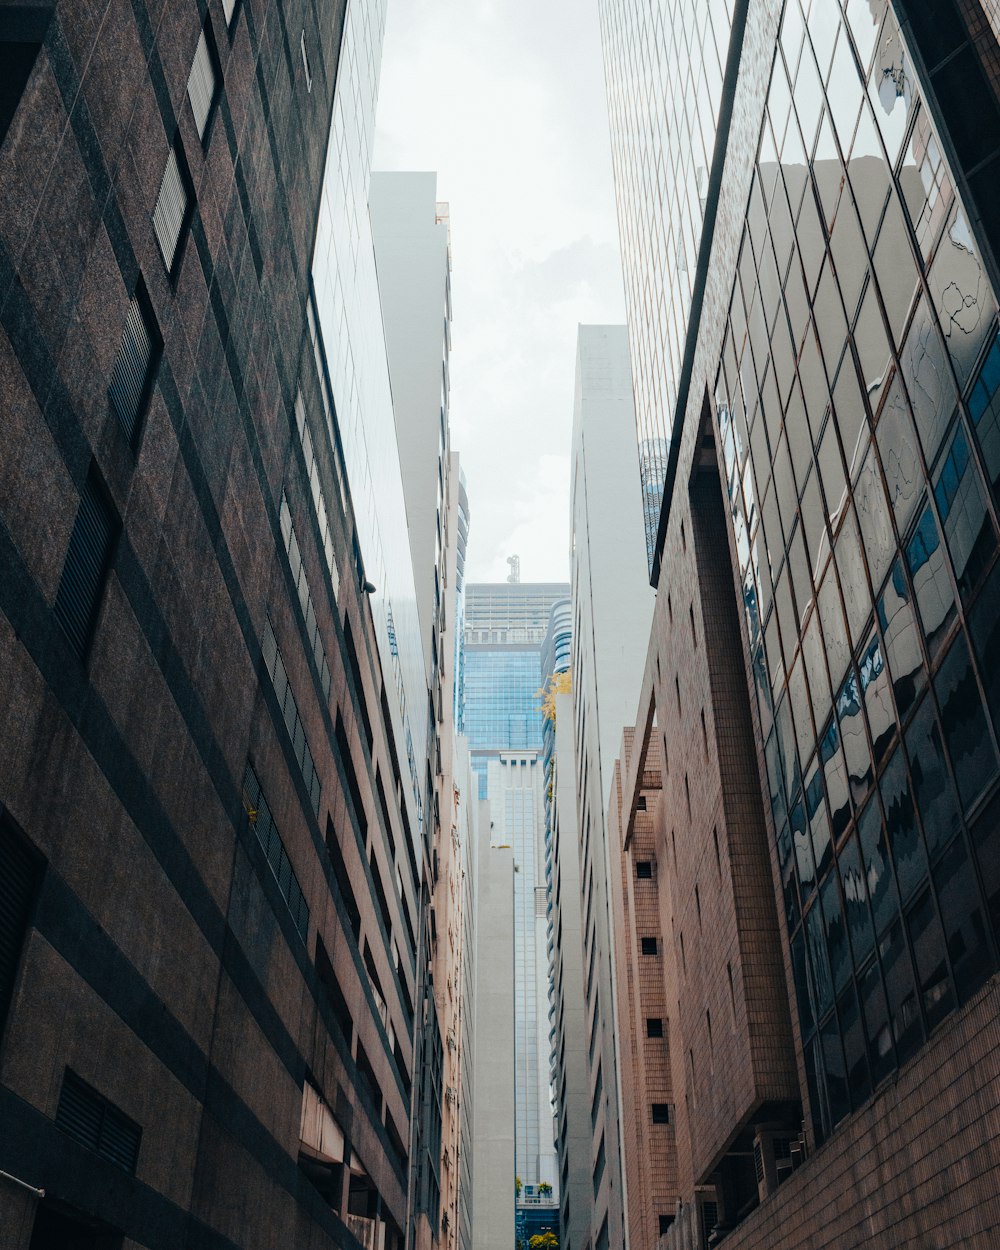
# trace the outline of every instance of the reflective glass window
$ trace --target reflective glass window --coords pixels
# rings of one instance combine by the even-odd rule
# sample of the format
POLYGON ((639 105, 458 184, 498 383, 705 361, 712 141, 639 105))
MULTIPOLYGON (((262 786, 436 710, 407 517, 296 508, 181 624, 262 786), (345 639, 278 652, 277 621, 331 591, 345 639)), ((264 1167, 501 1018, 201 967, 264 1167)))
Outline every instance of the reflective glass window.
POLYGON ((846 181, 845 173, 839 157, 830 110, 826 108, 821 119, 812 166, 814 182, 818 193, 821 216, 828 230, 832 228, 846 181))
POLYGON ((931 508, 926 504, 914 533, 907 546, 907 560, 925 637, 932 656, 938 647, 955 613, 953 592, 944 551, 931 508))
POLYGON ((930 891, 925 891, 907 912, 907 924, 926 1021, 929 1029, 933 1029, 955 1005, 954 994, 947 965, 943 933, 934 906, 930 891))
POLYGON ((1000 733, 1000 563, 994 567, 969 616, 971 636, 984 684, 987 706, 995 725, 1000 733))
POLYGON ((993 779, 997 771, 997 759, 964 634, 960 630, 943 661, 934 682, 940 710, 942 728, 963 806, 967 809, 993 779))
POLYGON ((854 337, 861 368, 863 384, 871 411, 877 414, 883 392, 887 385, 891 374, 892 360, 885 328, 879 308, 874 285, 870 283, 866 289, 854 331, 854 337))
POLYGON ((996 940, 1000 940, 1000 796, 994 798, 972 826, 972 839, 984 889, 988 920, 996 940))
POLYGON ((858 664, 861 689, 871 734, 873 754, 876 764, 880 762, 895 732, 895 715, 888 689, 888 675, 885 668, 878 635, 872 637, 860 655, 858 664))
POLYGON ((837 1017, 835 1012, 820 1027, 820 1033, 831 1127, 835 1125, 849 1113, 851 1108, 848 1092, 847 1075, 837 1017))
POLYGON ((887 484, 889 499, 899 533, 905 533, 908 527, 919 499, 923 482, 923 473, 917 440, 906 396, 900 376, 896 374, 890 386, 889 393, 881 413, 876 435, 880 457, 887 484))
POLYGON ((897 196, 893 194, 890 198, 883 217, 873 255, 874 270, 894 342, 899 346, 918 281, 916 263, 897 196))
POLYGON ((765 760, 772 808, 775 824, 780 827, 784 819, 786 811, 784 792, 784 782, 781 769, 780 752, 776 733, 773 729, 765 745, 765 760))
POLYGON ((823 774, 817 757, 806 771, 804 792, 806 819, 808 823, 811 843, 818 876, 822 876, 828 869, 832 860, 832 844, 829 821, 824 801, 823 774))
POLYGON ((807 824, 804 801, 800 797, 792 806, 789 817, 791 836, 803 904, 807 902, 814 890, 816 882, 816 875, 807 824))
POLYGON ((898 177, 908 214, 925 260, 931 253, 952 202, 954 192, 946 164, 926 113, 921 107, 917 115, 898 177))
POLYGON ((978 582, 996 547, 995 535, 977 470, 971 456, 968 442, 963 425, 959 423, 934 478, 934 493, 960 592, 964 599, 978 582))
POLYGON ((904 903, 924 881, 927 873, 926 853, 917 823, 902 751, 897 748, 880 781, 880 789, 885 810, 886 831, 894 862, 899 890, 904 903))
POLYGON ((992 972, 994 964, 977 884, 964 839, 959 838, 952 844, 933 873, 945 938, 959 1000, 964 1001, 979 988, 992 972))
POLYGON ((880 933, 898 916, 898 897, 890 863, 883 829, 881 812, 877 801, 873 798, 858 818, 858 831, 876 931, 880 933))
POLYGON ((880 585, 891 564, 896 552, 896 546, 874 444, 867 450, 855 490, 855 504, 872 582, 876 586, 880 585))
POLYGON ((913 786, 913 798, 923 826, 928 850, 932 858, 946 845, 958 830, 960 823, 958 798, 946 766, 940 728, 934 712, 933 701, 927 696, 919 709, 907 731, 905 738, 913 786))
POLYGON ((835 544, 836 559, 851 638, 856 645, 860 640, 863 631, 872 611, 872 601, 861 550, 860 537, 854 510, 848 507, 835 544))
POLYGON ((960 385, 964 386, 971 376, 987 334, 993 327, 996 307, 977 247, 962 209, 956 201, 951 211, 943 238, 933 261, 928 278, 931 294, 960 385))
POLYGON ((836 841, 849 823, 851 811, 846 765, 840 743, 840 737, 836 719, 831 719, 820 741, 820 758, 823 766, 826 788, 830 806, 833 836, 836 841))
POLYGON ((913 70, 908 56, 904 50, 892 12, 887 9, 869 81, 869 95, 890 160, 894 164, 900 152, 917 97, 913 70))
POLYGON ((872 766, 864 723, 858 680, 852 669, 837 696, 837 712, 852 799, 857 806, 864 797, 872 781, 872 766))
POLYGON ((866 105, 861 111, 857 129, 847 165, 848 174, 864 233, 870 243, 874 243, 890 186, 890 171, 870 106, 866 105))
POLYGON ((827 959, 821 908, 815 904, 806 915, 805 926, 816 1000, 816 1009, 821 1018, 833 1004, 833 989, 827 959))
POLYGON ((928 460, 933 459, 955 407, 956 391, 945 348, 923 295, 919 301, 901 353, 901 366, 919 436, 928 460))
POLYGON ((844 897, 848 930, 855 966, 861 967, 873 948, 875 937, 868 902, 867 888, 856 834, 852 834, 837 857, 844 897))
POLYGON ((833 228, 830 245, 844 307, 849 321, 853 324, 864 284, 868 274, 868 255, 850 193, 842 197, 833 228))
POLYGON ((837 433, 837 420, 831 416, 827 423, 822 435, 818 450, 818 461, 824 494, 826 498, 827 514, 831 529, 836 529, 847 500, 847 483, 837 433))
POLYGON ((838 1002, 838 1014, 846 1064, 847 1082, 852 1106, 857 1107, 867 1099, 871 1091, 871 1084, 866 1056, 866 1042, 854 987, 852 983, 838 1002))
POLYGON ((904 936, 901 921, 897 920, 884 935, 879 944, 879 954, 882 966, 892 1031, 900 1064, 909 1059, 923 1041, 923 1028, 911 960, 904 936))
POLYGON ((866 411, 851 352, 846 352, 834 385, 833 396, 834 409, 849 478, 853 481, 860 466, 860 454, 867 439, 868 429, 866 411))
POLYGON ((889 1026, 888 1008, 879 965, 877 961, 872 963, 859 979, 858 986, 864 1022, 869 1063, 873 1081, 876 1085, 895 1068, 895 1064, 892 1037, 889 1026))
POLYGON ((793 938, 791 944, 792 965, 800 1025, 803 1037, 808 1037, 814 1026, 814 1016, 807 973, 805 945, 803 933, 801 929, 793 938))
POLYGON ((786 918, 789 932, 792 932, 798 923, 800 916, 791 834, 787 824, 782 827, 777 840, 778 857, 781 874, 786 918))
POLYGON ((917 697, 926 684, 926 674, 923 665, 916 619, 909 598, 910 593, 901 561, 897 560, 877 605, 877 615, 883 634, 887 662, 899 715, 904 717, 913 706, 917 697))
POLYGON ((1000 336, 994 342, 982 366, 978 377, 969 397, 968 405, 982 452, 986 470, 994 490, 1000 492, 1000 336))
POLYGON ((830 713, 832 703, 825 663, 818 611, 814 610, 811 614, 803 632, 802 653, 805 666, 815 723, 822 724, 830 713))
POLYGON ((851 975, 851 960, 837 874, 831 872, 824 882, 821 891, 821 901, 827 940, 828 952, 835 990, 838 994, 847 983, 851 975))

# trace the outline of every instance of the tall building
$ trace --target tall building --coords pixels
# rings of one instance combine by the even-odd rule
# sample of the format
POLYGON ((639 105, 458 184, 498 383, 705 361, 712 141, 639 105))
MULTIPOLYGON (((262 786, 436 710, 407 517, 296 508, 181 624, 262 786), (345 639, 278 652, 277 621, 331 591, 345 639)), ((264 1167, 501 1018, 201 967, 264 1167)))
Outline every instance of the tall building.
POLYGON ((516 1167, 524 1199, 536 1198, 538 1184, 557 1185, 549 1077, 544 826, 543 720, 540 707, 541 653, 553 602, 567 595, 567 585, 507 583, 466 585, 464 725, 474 767, 480 778, 480 794, 489 796, 494 845, 510 845, 514 852, 514 940, 516 1167))
MULTIPOLYGON (((664 70, 657 5, 606 2, 604 18, 625 268, 644 303, 629 304, 637 394, 655 385, 671 344, 650 313, 673 298, 672 269, 659 263, 659 223, 635 190, 641 169, 681 160, 674 190, 703 220, 676 393, 663 408, 670 442, 654 569, 659 588, 634 739, 622 760, 619 840, 630 873, 639 844, 652 853, 662 941, 650 933, 650 971, 662 981, 669 1038, 679 1209, 665 1246, 704 1245, 712 1226, 729 1247, 867 1246, 880 1241, 990 1247, 1000 1234, 995 1150, 983 1148, 982 1122, 997 1118, 1000 1050, 990 1028, 997 1009, 1000 803, 997 522, 998 514, 996 205, 989 192, 998 144, 995 34, 982 4, 747 0, 722 15, 732 34, 723 50, 699 31, 687 86, 664 70), (679 123, 642 135, 648 110, 679 123), (697 175, 701 151, 713 153, 704 196, 697 175), (700 111, 699 81, 719 107, 700 111), (674 100, 699 105, 682 123, 674 100)), ((698 20, 721 29, 707 5, 698 20)))
MULTIPOLYGON (((378 345, 314 304, 309 267, 318 210, 358 168, 346 110, 365 97, 351 77, 376 65, 380 14, 353 1, 328 12, 297 2, 176 3, 165 6, 0 6, 0 356, 3 360, 4 455, 0 460, 0 665, 4 678, 0 828, 0 1239, 13 1250, 115 1250, 124 1245, 363 1245, 369 1250, 402 1250, 407 1222, 420 908, 427 690, 409 555, 379 550, 378 533, 399 533, 402 503, 391 408, 372 410, 360 353, 378 345)), ((313 266, 317 294, 344 287, 361 299, 350 236, 313 266)))
MULTIPOLYGON (((591 1120, 590 1165, 592 1185, 590 1236, 594 1245, 621 1245, 626 1235, 624 1197, 629 1180, 622 1162, 620 1081, 616 1035, 616 935, 611 922, 611 891, 618 864, 608 844, 605 825, 614 762, 623 727, 634 720, 653 605, 645 556, 644 517, 637 488, 639 473, 627 330, 617 326, 580 326, 578 336, 571 472, 571 561, 573 624, 572 655, 578 872, 583 933, 584 1003, 591 1120)), ((573 841, 561 836, 561 858, 573 853, 573 841)))

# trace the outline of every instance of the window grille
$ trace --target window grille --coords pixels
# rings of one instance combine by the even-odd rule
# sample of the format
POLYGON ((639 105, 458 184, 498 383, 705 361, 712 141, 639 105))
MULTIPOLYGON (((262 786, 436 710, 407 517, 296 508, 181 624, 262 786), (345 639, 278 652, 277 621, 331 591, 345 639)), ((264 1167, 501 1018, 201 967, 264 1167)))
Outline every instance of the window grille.
POLYGON ((40 875, 36 861, 29 850, 10 829, 0 823, 0 1030, 3 1025, 13 994, 20 957, 26 934, 31 910, 40 875))
POLYGON ((153 214, 153 225, 160 251, 168 271, 172 273, 178 256, 181 238, 190 206, 191 198, 181 167, 176 144, 171 146, 153 214))
POLYGON ((107 1099, 80 1079, 71 1069, 66 1069, 55 1120, 56 1126, 83 1145, 99 1154, 131 1174, 135 1174, 142 1130, 107 1099))
POLYGON ((80 504, 70 541, 53 612, 64 629, 76 653, 82 658, 86 653, 96 621, 102 589, 111 557, 117 526, 116 518, 94 479, 89 476, 81 495, 80 504))
POLYGON ((187 91, 200 139, 204 140, 208 124, 218 87, 218 75, 204 28, 200 35, 191 67, 187 87, 187 91))
POLYGON ((134 440, 139 420, 145 406, 160 350, 158 335, 152 327, 138 295, 133 297, 126 319, 108 390, 110 401, 130 443, 134 440))

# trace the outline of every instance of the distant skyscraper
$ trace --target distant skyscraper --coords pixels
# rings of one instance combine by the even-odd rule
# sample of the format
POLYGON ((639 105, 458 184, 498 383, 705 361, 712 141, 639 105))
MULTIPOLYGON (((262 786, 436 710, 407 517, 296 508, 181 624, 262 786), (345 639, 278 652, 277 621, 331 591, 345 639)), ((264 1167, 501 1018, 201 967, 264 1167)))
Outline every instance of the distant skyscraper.
POLYGON ((512 845, 517 870, 514 881, 515 932, 514 936, 516 1159, 526 1196, 533 1196, 540 1181, 557 1184, 548 1073, 547 964, 545 928, 543 726, 539 694, 542 683, 541 652, 553 603, 569 593, 566 584, 492 583, 466 586, 465 726, 474 765, 480 776, 481 794, 489 797, 494 845, 512 845))

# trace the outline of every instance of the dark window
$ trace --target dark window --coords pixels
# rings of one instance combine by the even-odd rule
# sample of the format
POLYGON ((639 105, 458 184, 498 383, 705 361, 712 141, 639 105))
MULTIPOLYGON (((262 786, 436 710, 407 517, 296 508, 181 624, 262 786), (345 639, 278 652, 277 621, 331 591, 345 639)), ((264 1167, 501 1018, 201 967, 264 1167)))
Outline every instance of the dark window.
POLYGON ((908 909, 907 922, 928 1028, 933 1029, 955 1005, 946 959, 943 933, 928 890, 908 909))
POLYGON ((243 799, 248 818, 296 927, 303 941, 307 938, 309 923, 309 909, 283 842, 278 831, 254 770, 248 763, 245 767, 243 787, 243 799))
POLYGON ((959 632, 943 662, 934 683, 940 707, 941 723, 950 755, 961 800, 966 811, 997 773, 997 761, 964 634, 959 632))
POLYGON ((367 818, 348 739, 341 714, 338 709, 335 727, 335 738, 346 779, 348 793, 351 801, 350 805, 356 818, 362 841, 366 841, 368 825, 367 818))
POLYGON ((349 620, 345 620, 344 631, 345 645, 355 689, 358 705, 367 743, 370 751, 373 743, 373 731, 366 703, 359 660, 349 620))
POLYGON ((54 607, 55 616, 62 626, 78 656, 84 657, 90 644, 98 613, 101 596, 112 555, 118 528, 117 520, 97 480, 91 475, 87 480, 81 494, 79 509, 70 539, 62 575, 54 607))
POLYGON ((982 906, 971 863, 963 838, 954 841, 933 873, 945 936, 959 999, 964 1002, 977 990, 994 969, 982 906))
POLYGON ((122 1234, 84 1213, 69 1212, 62 1208, 53 1208, 46 1199, 37 1207, 29 1250, 121 1250, 122 1234))
POLYGON ((592 1175, 593 1192, 595 1197, 597 1196, 605 1169, 606 1161, 605 1141, 603 1133, 602 1134, 592 1175))
POLYGON ((27 932, 32 907, 41 875, 39 863, 27 845, 4 823, 0 823, 0 1032, 11 1003, 22 949, 27 932))
POLYGON ((174 274, 180 257, 182 237, 189 223, 193 202, 190 180, 178 140, 176 138, 169 151, 153 213, 153 225, 159 247, 168 272, 174 274))
POLYGON ((667 1103, 654 1103, 651 1105, 652 1121, 655 1124, 669 1124, 671 1121, 671 1106, 667 1103))
POLYGON ((27 84, 52 13, 52 8, 31 10, 24 6, 11 6, 0 12, 0 145, 7 134, 27 84))
POLYGON ((131 301, 108 389, 109 401, 130 443, 134 442, 139 422, 147 406, 162 351, 162 343, 144 291, 139 288, 131 301))
POLYGON ((658 1223, 659 1235, 663 1235, 667 1233, 675 1222, 675 1216, 660 1214, 658 1217, 658 1223))
POLYGON ((56 1126, 68 1135, 131 1174, 135 1173, 142 1131, 140 1126, 126 1116, 106 1098, 84 1082, 70 1070, 66 1068, 55 1119, 56 1126))
POLYGON ((328 954, 321 938, 317 937, 315 963, 318 980, 335 1021, 344 1037, 348 1050, 350 1049, 354 1028, 353 1018, 328 954))
POLYGON ((656 937, 641 937, 641 953, 644 955, 656 955, 658 950, 656 937))
POLYGON ((636 864, 636 874, 639 879, 652 879, 652 866, 651 861, 638 861, 636 864))
POLYGON ((646 1018, 646 1033, 648 1038, 662 1038, 664 1035, 663 1022, 662 1018, 646 1018))
POLYGON ((204 142, 219 88, 220 75, 210 29, 206 26, 200 34, 192 63, 187 86, 187 91, 199 136, 204 142))
POLYGON ((360 935, 361 917, 346 864, 332 820, 328 816, 326 835, 326 844, 337 887, 347 915, 350 928, 357 943, 360 935))

